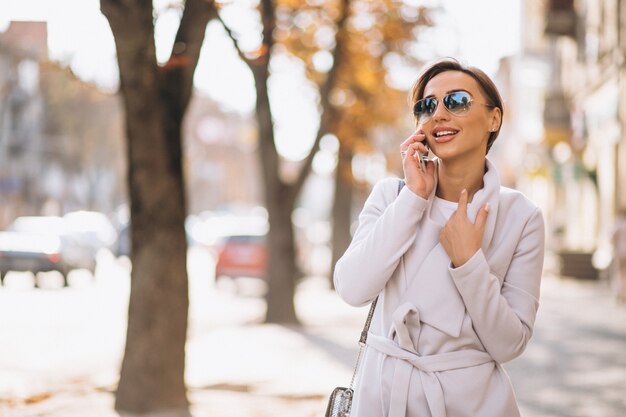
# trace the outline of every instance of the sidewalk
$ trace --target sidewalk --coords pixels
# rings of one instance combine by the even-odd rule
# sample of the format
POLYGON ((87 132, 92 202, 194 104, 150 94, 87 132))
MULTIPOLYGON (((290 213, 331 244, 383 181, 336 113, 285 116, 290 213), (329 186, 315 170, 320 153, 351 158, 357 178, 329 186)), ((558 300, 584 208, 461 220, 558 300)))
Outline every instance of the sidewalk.
MULTIPOLYGON (((368 308, 354 309, 340 301, 321 279, 309 279, 300 286, 297 296, 298 313, 304 324, 302 328, 260 324, 264 308, 262 299, 252 294, 236 294, 226 289, 214 290, 201 303, 192 297, 192 311, 188 347, 187 377, 192 416, 197 417, 318 417, 323 415, 328 395, 335 386, 349 383, 358 347, 357 340, 368 308)), ((531 343, 523 356, 507 365, 524 417, 620 417, 626 415, 626 307, 616 305, 603 282, 582 282, 547 276, 543 283, 542 303, 531 343)), ((76 378, 21 398, 0 398, 0 415, 14 417, 119 417, 113 410, 113 393, 117 376, 116 368, 110 369, 76 378)), ((111 358, 111 363, 119 363, 121 348, 118 357, 111 358)))
POLYGON ((618 305, 605 282, 583 281, 546 277, 543 282, 541 304, 536 323, 534 335, 527 350, 522 357, 505 366, 509 372, 519 400, 523 417, 617 417, 626 416, 626 305, 618 305))

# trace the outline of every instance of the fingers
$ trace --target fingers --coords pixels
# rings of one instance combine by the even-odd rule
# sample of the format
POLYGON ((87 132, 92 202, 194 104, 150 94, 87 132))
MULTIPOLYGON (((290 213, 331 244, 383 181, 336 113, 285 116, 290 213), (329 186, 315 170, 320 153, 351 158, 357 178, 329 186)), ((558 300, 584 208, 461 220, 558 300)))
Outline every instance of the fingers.
POLYGON ((425 167, 423 159, 428 152, 428 148, 421 142, 414 142, 409 144, 406 150, 400 152, 403 158, 407 155, 412 156, 415 161, 419 164, 421 170, 425 172, 425 167))
POLYGON ((424 145, 420 143, 426 139, 426 137, 422 130, 418 130, 410 135, 406 140, 401 143, 400 148, 401 152, 409 151, 409 147, 411 147, 415 150, 420 150, 420 152, 425 152, 421 148, 417 148, 413 145, 421 144, 423 148, 427 150, 427 149, 424 145))
POLYGON ((421 142, 415 142, 411 144, 410 143, 410 148, 411 148, 424 154, 428 153, 428 148, 421 142))
POLYGON ((406 152, 409 146, 412 142, 412 137, 410 137, 401 143, 400 148, 401 152, 406 152))
POLYGON ((482 206, 477 215, 474 224, 466 217, 467 195, 467 191, 463 189, 459 203, 459 208, 455 214, 451 217, 442 229, 439 236, 439 240, 449 257, 454 267, 458 267, 466 263, 481 247, 485 227, 489 211, 489 203, 482 206))
POLYGON ((490 208, 489 203, 486 203, 479 211, 476 218, 475 226, 479 228, 479 230, 484 230, 484 229, 488 215, 489 209, 490 208))
POLYGON ((467 215, 468 195, 467 190, 463 189, 460 196, 458 205, 457 212, 464 215, 467 215))
MULTIPOLYGON (((490 207, 489 203, 486 203, 478 212, 474 223, 475 227, 479 230, 484 230, 490 207)), ((460 196, 458 206, 456 213, 465 217, 467 217, 468 197, 467 189, 463 189, 460 196)))

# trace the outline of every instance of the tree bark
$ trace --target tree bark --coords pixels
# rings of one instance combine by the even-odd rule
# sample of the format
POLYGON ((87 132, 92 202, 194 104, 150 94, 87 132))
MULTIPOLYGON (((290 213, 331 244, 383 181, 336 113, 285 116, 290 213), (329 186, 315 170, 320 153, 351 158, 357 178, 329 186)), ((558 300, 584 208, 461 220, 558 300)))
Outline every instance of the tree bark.
POLYGON ((295 309, 294 297, 296 280, 299 274, 296 259, 293 224, 290 218, 294 208, 294 202, 291 196, 284 195, 289 193, 289 188, 281 187, 277 192, 286 196, 282 199, 278 196, 266 199, 271 227, 268 239, 271 248, 269 260, 269 287, 266 299, 267 308, 266 317, 266 322, 288 324, 299 324, 295 309))
POLYGON ((101 0, 101 10, 109 21, 115 39, 120 73, 120 87, 126 112, 126 124, 132 243, 132 267, 127 337, 115 406, 117 410, 135 413, 165 412, 172 416, 189 415, 184 379, 188 310, 188 286, 186 268, 187 245, 185 232, 186 202, 182 164, 181 125, 191 95, 192 79, 207 23, 213 15, 212 4, 201 0, 187 0, 172 56, 164 67, 157 66, 154 39, 152 0, 101 0))
POLYGON ((269 76, 268 67, 264 61, 259 64, 252 63, 251 65, 256 85, 256 119, 259 132, 259 154, 265 188, 265 204, 268 211, 270 227, 268 234, 268 291, 266 299, 266 322, 290 324, 298 324, 294 303, 295 281, 297 273, 293 227, 291 217, 294 207, 295 200, 292 187, 282 181, 279 175, 279 169, 280 159, 275 146, 272 115, 267 87, 267 81, 269 76))
POLYGON ((340 145, 338 153, 338 161, 335 176, 335 185, 334 198, 332 210, 332 259, 330 281, 331 287, 334 288, 333 278, 335 265, 348 247, 350 243, 351 239, 350 229, 352 220, 351 218, 353 191, 353 179, 351 166, 353 154, 343 141, 340 141, 340 145))

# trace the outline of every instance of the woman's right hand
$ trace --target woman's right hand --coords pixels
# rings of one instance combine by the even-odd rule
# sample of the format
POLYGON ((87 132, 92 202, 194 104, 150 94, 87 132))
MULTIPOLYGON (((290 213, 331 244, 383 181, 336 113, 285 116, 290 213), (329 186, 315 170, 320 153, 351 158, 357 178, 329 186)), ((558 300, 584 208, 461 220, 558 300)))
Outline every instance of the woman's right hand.
POLYGON ((435 186, 435 161, 429 160, 426 164, 425 170, 421 171, 418 151, 423 154, 427 154, 429 150, 424 143, 426 140, 426 136, 423 131, 419 129, 406 139, 400 146, 401 152, 407 152, 403 157, 403 166, 406 182, 406 186, 415 194, 427 200, 435 186))

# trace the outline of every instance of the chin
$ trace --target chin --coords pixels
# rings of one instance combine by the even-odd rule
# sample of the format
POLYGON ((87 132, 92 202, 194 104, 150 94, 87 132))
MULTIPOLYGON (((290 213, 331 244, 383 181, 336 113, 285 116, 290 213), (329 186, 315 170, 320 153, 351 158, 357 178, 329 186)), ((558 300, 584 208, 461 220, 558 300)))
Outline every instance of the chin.
POLYGON ((445 163, 445 162, 449 162, 463 160, 470 160, 476 158, 470 153, 464 152, 460 152, 453 150, 449 150, 441 151, 441 150, 437 153, 433 152, 438 158, 440 160, 445 163))
POLYGON ((443 161, 451 159, 455 159, 462 155, 460 155, 455 149, 441 149, 441 148, 436 151, 431 149, 431 153, 435 155, 438 158, 443 161))

